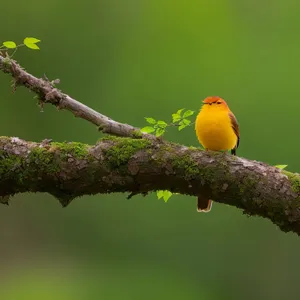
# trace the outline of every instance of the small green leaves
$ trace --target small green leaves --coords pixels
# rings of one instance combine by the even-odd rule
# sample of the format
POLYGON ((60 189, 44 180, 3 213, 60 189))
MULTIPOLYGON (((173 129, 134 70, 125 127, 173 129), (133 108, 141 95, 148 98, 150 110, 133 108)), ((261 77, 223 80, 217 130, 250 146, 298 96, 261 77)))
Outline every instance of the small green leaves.
POLYGON ((180 131, 191 124, 191 121, 186 118, 189 117, 193 115, 194 113, 194 111, 190 110, 185 111, 183 114, 184 115, 181 115, 184 110, 185 109, 181 109, 176 112, 177 113, 172 114, 172 123, 176 125, 177 126, 179 126, 178 129, 180 131))
POLYGON ((15 49, 17 46, 15 42, 11 41, 5 41, 4 43, 3 41, 3 46, 4 46, 9 49, 15 49))
POLYGON ((175 113, 176 114, 172 114, 172 123, 175 123, 181 120, 181 116, 175 113))
POLYGON ((26 46, 31 49, 35 50, 39 50, 40 48, 36 45, 39 41, 40 43, 40 40, 32 37, 26 37, 23 42, 25 46, 26 46))
POLYGON ((184 124, 183 124, 179 126, 178 129, 180 131, 186 127, 184 124))
POLYGON ((1 44, 3 45, 0 45, 0 49, 6 51, 11 50, 9 49, 14 49, 14 51, 10 54, 8 55, 7 51, 6 53, 7 57, 8 57, 12 58, 18 49, 19 48, 23 46, 25 46, 31 49, 35 50, 39 50, 40 49, 36 44, 41 41, 40 40, 32 37, 26 37, 23 42, 23 44, 18 44, 18 45, 13 41, 6 41, 1 44))
POLYGON ((275 167, 283 170, 284 169, 289 165, 276 165, 275 167))
POLYGON ((157 190, 157 195, 158 199, 164 198, 163 199, 166 203, 172 195, 172 192, 171 192, 167 190, 159 190, 158 192, 157 190))
POLYGON ((181 114, 184 109, 183 107, 183 109, 179 109, 176 113, 176 114, 181 115, 181 114))
POLYGON ((169 125, 165 122, 161 120, 159 120, 158 122, 157 120, 157 124, 160 128, 164 128, 168 126, 169 125))
POLYGON ((165 121, 159 120, 154 127, 156 130, 156 135, 157 137, 161 136, 165 133, 166 129, 166 128, 168 125, 165 121))
POLYGON ((153 118, 149 117, 145 117, 145 120, 150 124, 154 126, 147 126, 141 129, 141 131, 147 133, 151 133, 155 132, 155 136, 157 137, 162 136, 165 132, 166 129, 165 129, 168 125, 165 121, 159 120, 157 121, 153 118))
POLYGON ((26 37, 24 40, 24 44, 28 43, 32 44, 36 44, 36 43, 40 42, 40 40, 36 38, 32 37, 26 37))
POLYGON ((194 113, 195 112, 191 110, 187 110, 183 115, 183 118, 186 118, 193 115, 194 113))
POLYGON ((165 130, 166 129, 158 127, 156 130, 156 137, 162 136, 164 134, 165 130))
POLYGON ((182 122, 183 124, 187 126, 190 125, 191 121, 187 119, 183 119, 182 122))
POLYGON ((156 137, 162 136, 165 133, 166 129, 166 128, 168 125, 165 121, 159 120, 154 127, 156 130, 156 137))
POLYGON ((158 191, 157 192, 157 198, 160 199, 162 198, 164 194, 164 190, 160 190, 158 191))
POLYGON ((178 130, 180 131, 186 127, 189 126, 190 122, 191 124, 191 121, 187 119, 183 119, 179 122, 179 126, 178 130))
POLYGON ((145 117, 146 121, 150 124, 156 124, 156 120, 150 117, 145 117))
POLYGON ((172 123, 175 123, 181 120, 182 116, 181 118, 181 114, 184 109, 179 109, 176 113, 172 114, 172 123))
POLYGON ((143 127, 141 130, 141 132, 147 133, 151 133, 155 131, 155 128, 154 128, 150 126, 145 126, 147 127, 143 127))
POLYGON ((147 126, 141 129, 142 132, 149 133, 154 133, 158 137, 162 136, 166 131, 167 126, 178 126, 178 130, 180 131, 191 124, 191 121, 187 118, 193 115, 194 111, 190 110, 184 111, 186 109, 182 108, 184 109, 179 109, 177 112, 172 114, 172 123, 168 123, 162 120, 160 120, 156 121, 154 118, 150 117, 145 117, 145 119, 148 123, 152 125, 153 126, 147 126))
POLYGON ((163 195, 163 199, 166 203, 172 195, 172 193, 170 191, 166 190, 165 190, 163 195))

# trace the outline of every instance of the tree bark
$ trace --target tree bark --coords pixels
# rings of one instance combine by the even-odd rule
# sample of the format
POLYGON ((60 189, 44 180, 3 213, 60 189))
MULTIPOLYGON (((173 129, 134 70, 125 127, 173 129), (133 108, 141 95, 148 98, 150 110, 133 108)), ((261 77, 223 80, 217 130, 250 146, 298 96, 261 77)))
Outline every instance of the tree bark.
POLYGON ((127 124, 117 122, 97 112, 54 87, 57 80, 51 81, 36 77, 27 72, 14 60, 0 52, 0 70, 11 75, 14 80, 14 91, 18 85, 23 85, 38 95, 40 106, 49 103, 61 109, 65 109, 97 126, 105 133, 119 137, 109 137, 92 146, 74 142, 70 143, 54 143, 46 140, 41 143, 27 142, 18 138, 0 137, 0 202, 8 204, 9 197, 17 193, 30 192, 48 192, 58 199, 66 207, 73 199, 79 196, 101 193, 122 192, 130 193, 129 198, 136 194, 146 194, 153 191, 166 190, 195 197, 195 210, 196 208, 196 196, 201 195, 215 201, 243 209, 244 213, 268 218, 284 232, 292 231, 300 235, 300 175, 287 172, 260 162, 253 161, 223 153, 205 151, 168 142, 146 133, 141 133, 139 129, 127 124))
POLYGON ((27 142, 18 138, 1 137, 0 142, 0 194, 3 203, 7 203, 7 197, 21 192, 48 192, 58 199, 64 207, 78 196, 105 193, 119 192, 135 194, 145 194, 158 190, 169 190, 175 193, 195 196, 195 203, 191 205, 196 209, 196 196, 200 194, 213 200, 240 208, 248 215, 258 215, 269 219, 283 231, 293 231, 300 235, 300 175, 289 173, 263 163, 249 160, 224 153, 219 153, 190 148, 160 140, 153 140, 109 137, 103 139, 93 146, 77 143, 55 143, 46 141, 41 143, 27 142))

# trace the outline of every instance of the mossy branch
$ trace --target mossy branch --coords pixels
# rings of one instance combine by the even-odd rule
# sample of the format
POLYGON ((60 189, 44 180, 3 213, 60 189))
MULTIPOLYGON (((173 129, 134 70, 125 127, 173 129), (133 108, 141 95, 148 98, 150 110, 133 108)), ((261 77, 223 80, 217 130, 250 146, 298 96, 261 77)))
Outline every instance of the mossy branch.
POLYGON ((97 126, 103 132, 124 138, 109 137, 103 139, 94 146, 77 143, 52 143, 46 140, 41 143, 27 142, 18 138, 0 137, 0 202, 7 203, 10 196, 25 192, 48 192, 58 199, 64 207, 75 198, 84 195, 118 192, 127 192, 131 195, 142 194, 159 190, 164 190, 192 196, 202 195, 215 201, 242 208, 244 213, 268 218, 284 232, 292 231, 300 235, 300 175, 287 172, 263 163, 232 156, 222 153, 208 152, 166 142, 149 134, 141 133, 139 129, 127 124, 117 122, 97 112, 58 90, 54 85, 59 81, 38 78, 25 71, 17 62, 0 52, 0 70, 11 75, 14 80, 14 91, 18 85, 23 85, 37 94, 40 104, 50 103, 61 109, 65 109, 97 126))
POLYGON ((300 178, 298 174, 289 173, 263 163, 232 156, 224 153, 218 153, 191 148, 159 140, 138 139, 109 137, 101 140, 94 146, 78 143, 53 143, 45 142, 39 143, 29 142, 16 138, 0 137, 0 195, 3 203, 7 203, 7 198, 17 193, 30 192, 48 192, 58 199, 64 207, 75 198, 83 195, 100 194, 116 192, 127 192, 133 194, 146 194, 153 191, 166 189, 177 193, 195 196, 202 194, 216 201, 240 208, 248 215, 257 215, 267 218, 280 227, 282 231, 293 231, 300 235, 300 178))

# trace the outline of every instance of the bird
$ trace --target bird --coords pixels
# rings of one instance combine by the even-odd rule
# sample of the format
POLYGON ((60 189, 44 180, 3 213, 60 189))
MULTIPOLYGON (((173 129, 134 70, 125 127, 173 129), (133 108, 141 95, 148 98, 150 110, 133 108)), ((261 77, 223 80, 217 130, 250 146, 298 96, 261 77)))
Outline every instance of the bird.
MULTIPOLYGON (((196 134, 199 141, 206 150, 219 151, 226 151, 231 150, 231 154, 235 155, 240 142, 240 132, 239 125, 235 116, 227 104, 225 100, 217 96, 209 96, 203 100, 203 104, 196 118, 195 127, 196 134)), ((209 212, 212 206, 212 202, 213 201, 199 194, 197 202, 197 212, 209 212)))

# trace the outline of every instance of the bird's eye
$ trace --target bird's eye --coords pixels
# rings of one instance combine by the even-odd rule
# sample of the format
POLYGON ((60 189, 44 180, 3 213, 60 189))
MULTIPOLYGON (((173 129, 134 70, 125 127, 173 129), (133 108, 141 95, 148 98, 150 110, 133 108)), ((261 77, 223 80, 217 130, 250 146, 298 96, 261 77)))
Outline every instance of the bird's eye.
POLYGON ((221 104, 223 102, 219 102, 218 100, 217 104, 221 104))

